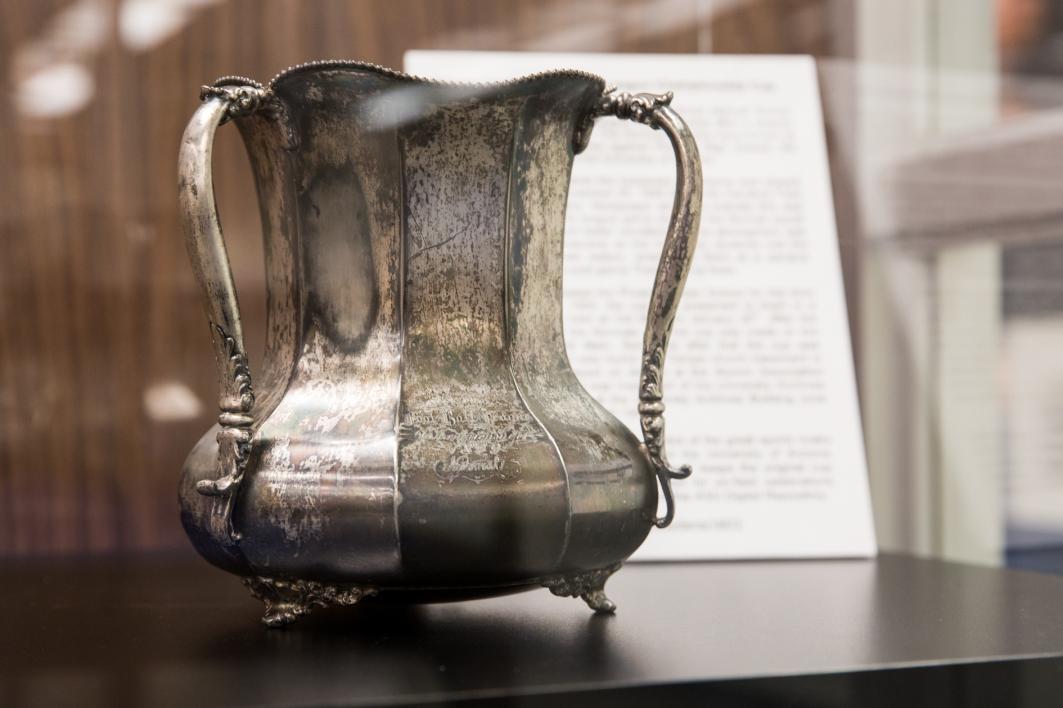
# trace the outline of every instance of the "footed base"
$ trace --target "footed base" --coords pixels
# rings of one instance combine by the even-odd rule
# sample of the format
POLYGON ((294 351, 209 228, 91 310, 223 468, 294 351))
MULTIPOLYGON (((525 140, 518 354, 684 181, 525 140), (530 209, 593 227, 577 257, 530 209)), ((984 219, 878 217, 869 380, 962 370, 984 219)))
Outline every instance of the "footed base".
POLYGON ((560 576, 543 581, 542 585, 551 591, 554 595, 568 597, 579 597, 585 601, 589 607, 597 613, 608 614, 615 612, 617 606, 605 595, 604 586, 609 577, 621 567, 621 562, 605 568, 560 576))
MULTIPOLYGON (((295 579, 281 579, 259 576, 245 578, 244 582, 253 596, 265 603, 266 611, 262 618, 263 624, 270 627, 283 627, 308 614, 316 607, 349 606, 378 594, 378 588, 366 585, 336 584, 295 579)), ((551 577, 538 582, 556 596, 582 598, 596 613, 614 613, 617 606, 605 595, 604 586, 609 577, 621 567, 621 562, 604 568, 551 577)), ((450 601, 492 596, 529 589, 529 585, 516 585, 511 587, 456 589, 449 596, 437 590, 426 595, 425 591, 397 588, 393 591, 388 590, 387 596, 406 601, 450 601)))
POLYGON ((334 585, 313 581, 275 579, 263 577, 245 578, 244 582, 254 597, 264 602, 266 606, 266 611, 262 618, 262 623, 270 627, 280 627, 290 624, 300 617, 309 614, 314 607, 327 607, 333 605, 353 605, 365 598, 376 594, 376 589, 368 586, 344 585, 334 585))

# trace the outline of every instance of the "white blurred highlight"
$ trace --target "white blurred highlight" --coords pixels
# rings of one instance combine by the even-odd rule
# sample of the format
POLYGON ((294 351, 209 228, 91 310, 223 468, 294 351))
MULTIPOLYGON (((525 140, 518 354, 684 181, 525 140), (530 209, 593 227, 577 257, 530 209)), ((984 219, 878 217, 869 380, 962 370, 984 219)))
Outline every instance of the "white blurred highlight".
POLYGON ((179 381, 169 380, 152 384, 143 393, 143 404, 149 418, 158 422, 177 422, 196 418, 202 413, 203 406, 200 400, 188 386, 179 381))
POLYGON ((191 20, 196 12, 203 7, 214 4, 220 0, 123 0, 119 8, 118 17, 118 34, 121 41, 125 46, 134 51, 146 51, 156 46, 177 33, 191 20))
POLYGON ((55 12, 38 34, 19 46, 14 53, 10 77, 16 108, 22 116, 37 119, 54 119, 73 114, 87 106, 94 99, 96 84, 92 70, 94 62, 108 41, 116 35, 125 47, 135 52, 150 50, 177 33, 190 22, 199 9, 223 0, 120 0, 115 14, 113 0, 78 0, 55 12))
POLYGON ((92 75, 79 63, 57 63, 38 70, 25 77, 17 84, 16 103, 19 112, 26 116, 36 118, 54 118, 74 113, 86 106, 94 95, 95 84, 92 75))

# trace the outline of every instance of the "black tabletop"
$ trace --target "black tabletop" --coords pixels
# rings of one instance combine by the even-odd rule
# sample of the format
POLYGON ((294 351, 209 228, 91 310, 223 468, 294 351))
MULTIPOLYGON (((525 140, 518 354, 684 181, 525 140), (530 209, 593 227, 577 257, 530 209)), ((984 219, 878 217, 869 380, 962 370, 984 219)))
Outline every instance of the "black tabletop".
POLYGON ((620 608, 615 616, 593 616, 580 601, 555 597, 544 590, 477 602, 405 607, 379 603, 320 611, 285 630, 268 630, 257 623, 261 608, 236 580, 192 557, 3 562, 0 566, 0 705, 360 705, 497 701, 540 705, 703 704, 712 695, 715 705, 870 705, 916 679, 967 706, 993 697, 978 682, 1012 691, 1010 705, 1063 688, 1063 578, 888 555, 875 560, 660 564, 631 564, 612 578, 607 589, 620 608))

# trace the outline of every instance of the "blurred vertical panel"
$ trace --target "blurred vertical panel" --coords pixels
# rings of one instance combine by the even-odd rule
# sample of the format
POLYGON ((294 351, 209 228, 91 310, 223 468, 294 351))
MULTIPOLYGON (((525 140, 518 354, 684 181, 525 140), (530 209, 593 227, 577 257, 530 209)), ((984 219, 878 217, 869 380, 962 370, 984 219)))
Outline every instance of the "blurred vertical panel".
POLYGON ((839 15, 849 16, 853 9, 851 0, 751 0, 747 2, 720 3, 721 7, 714 17, 711 27, 713 51, 720 53, 772 53, 779 54, 804 53, 819 56, 836 55, 839 45, 849 44, 852 36, 846 32, 838 33, 836 19, 839 15))
MULTIPOLYGON (((96 552, 184 547, 176 507, 176 479, 185 454, 214 420, 216 391, 206 323, 186 259, 175 207, 176 148, 201 84, 226 73, 267 79, 286 66, 314 58, 351 57, 398 67, 408 48, 695 52, 708 50, 830 53, 829 40, 815 31, 789 32, 795 15, 806 29, 828 19, 838 2, 724 3, 731 10, 755 6, 738 31, 720 24, 730 15, 704 0, 601 0, 573 3, 562 0, 185 0, 7 0, 0 3, 0 313, 0 554, 96 552)), ((264 323, 264 285, 256 200, 237 132, 223 128, 216 151, 216 191, 247 326, 253 366, 258 361, 264 323)))

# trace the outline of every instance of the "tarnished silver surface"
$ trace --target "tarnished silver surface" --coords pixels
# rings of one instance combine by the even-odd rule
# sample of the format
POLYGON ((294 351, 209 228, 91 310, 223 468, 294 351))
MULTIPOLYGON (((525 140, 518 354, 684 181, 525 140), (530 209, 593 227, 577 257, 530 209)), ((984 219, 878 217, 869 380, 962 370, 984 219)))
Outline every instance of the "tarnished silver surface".
POLYGON ((584 600, 591 609, 598 613, 607 614, 615 612, 617 606, 605 595, 604 586, 609 577, 621 567, 622 563, 617 563, 609 567, 583 572, 570 573, 566 575, 546 579, 541 583, 555 595, 563 597, 578 597, 584 600))
POLYGON ((261 622, 271 627, 284 626, 309 613, 316 607, 341 606, 350 606, 376 594, 375 588, 352 585, 338 586, 315 581, 273 579, 264 577, 244 578, 245 583, 254 598, 261 600, 267 607, 261 622))
POLYGON ((414 599, 477 597, 546 584, 554 593, 580 595, 601 612, 614 609, 602 589, 605 580, 643 541, 652 525, 666 526, 674 514, 669 482, 690 472, 669 467, 664 454, 661 373, 669 334, 696 240, 701 193, 700 165, 693 139, 665 96, 608 93, 601 78, 577 71, 549 72, 499 84, 468 85, 433 82, 356 62, 319 62, 284 71, 267 85, 229 76, 203 89, 203 103, 188 125, 180 152, 180 195, 191 262, 206 295, 207 315, 219 365, 220 421, 194 448, 185 465, 180 491, 183 524, 197 549, 212 563, 245 577, 256 594, 282 610, 267 612, 267 624, 284 623, 316 606, 378 591, 414 599), (644 444, 585 392, 571 370, 562 339, 561 284, 564 213, 573 156, 586 146, 593 120, 608 114, 664 129, 677 153, 677 194, 649 309, 639 395, 644 444), (267 342, 263 369, 252 374, 247 364, 239 311, 214 199, 210 163, 215 129, 232 119, 247 145, 259 195, 267 268, 267 342), (655 474, 663 487, 667 513, 658 519, 655 474))

